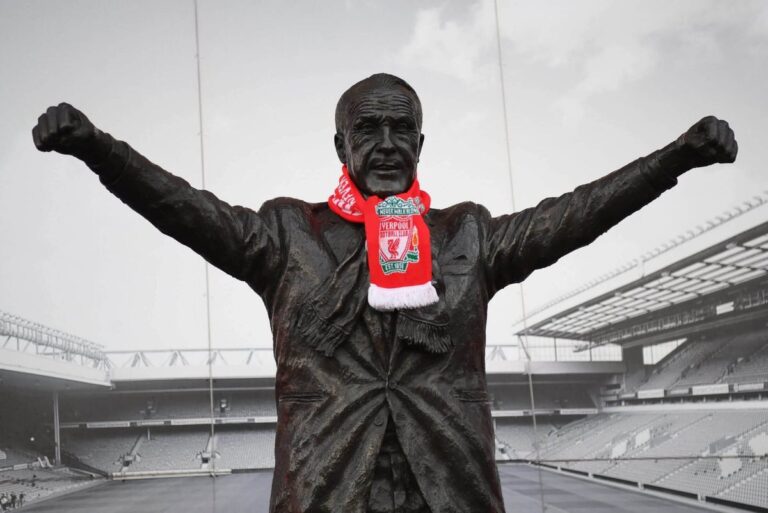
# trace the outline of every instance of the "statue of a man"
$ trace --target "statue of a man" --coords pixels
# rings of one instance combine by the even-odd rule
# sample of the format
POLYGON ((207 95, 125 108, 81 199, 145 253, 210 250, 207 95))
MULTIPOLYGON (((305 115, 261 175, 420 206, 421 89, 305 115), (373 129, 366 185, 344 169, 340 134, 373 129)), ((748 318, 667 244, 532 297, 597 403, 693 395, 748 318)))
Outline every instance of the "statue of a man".
POLYGON ((704 118, 671 144, 602 178, 517 213, 494 217, 482 206, 468 202, 443 209, 432 209, 415 176, 423 143, 421 103, 415 92, 403 79, 379 73, 357 83, 343 94, 337 105, 335 147, 343 168, 339 184, 327 203, 313 204, 285 197, 266 202, 259 211, 231 205, 156 166, 126 144, 95 128, 85 115, 65 103, 48 109, 39 119, 32 136, 38 149, 72 155, 84 161, 98 176, 107 189, 165 233, 194 250, 216 267, 249 284, 263 299, 270 316, 277 364, 276 387, 278 415, 271 511, 280 513, 467 512, 499 513, 504 507, 494 456, 494 437, 486 384, 484 352, 487 303, 497 291, 585 245, 677 183, 677 177, 692 168, 734 161, 738 148, 728 124, 713 117, 704 118))

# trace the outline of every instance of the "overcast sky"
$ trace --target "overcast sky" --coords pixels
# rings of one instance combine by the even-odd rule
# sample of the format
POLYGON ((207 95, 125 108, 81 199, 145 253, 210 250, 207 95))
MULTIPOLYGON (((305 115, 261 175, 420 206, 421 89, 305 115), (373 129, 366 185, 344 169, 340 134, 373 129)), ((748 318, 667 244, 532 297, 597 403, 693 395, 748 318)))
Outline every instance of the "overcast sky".
MULTIPOLYGON (((766 130, 768 67, 768 3, 761 1, 593 1, 523 2, 500 0, 500 20, 513 171, 511 188, 507 168, 493 3, 486 1, 200 1, 200 33, 207 188, 229 202, 257 208, 270 197, 292 196, 311 201, 324 201, 335 186, 341 168, 332 146, 334 108, 339 95, 356 80, 381 71, 399 74, 413 85, 423 101, 426 141, 419 170, 420 182, 438 208, 468 199, 486 205, 495 215, 512 211, 527 207, 599 177, 670 142, 700 118, 711 113, 732 123, 741 149, 737 164, 691 171, 674 189, 591 245, 532 275, 523 287, 526 305, 533 308, 634 257, 768 188, 766 130)), ((66 100, 85 112, 97 126, 124 140, 153 161, 197 186, 201 185, 193 1, 79 1, 3 0, 0 4, 0 100, 0 309, 102 343, 110 349, 196 347, 207 345, 203 259, 157 231, 102 188, 95 176, 76 159, 35 151, 29 131, 46 107, 66 100)), ((211 275, 212 340, 217 347, 272 346, 262 301, 247 287, 213 268, 211 275)), ((493 300, 489 324, 488 343, 509 343, 511 321, 520 315, 520 290, 513 286, 493 300)))

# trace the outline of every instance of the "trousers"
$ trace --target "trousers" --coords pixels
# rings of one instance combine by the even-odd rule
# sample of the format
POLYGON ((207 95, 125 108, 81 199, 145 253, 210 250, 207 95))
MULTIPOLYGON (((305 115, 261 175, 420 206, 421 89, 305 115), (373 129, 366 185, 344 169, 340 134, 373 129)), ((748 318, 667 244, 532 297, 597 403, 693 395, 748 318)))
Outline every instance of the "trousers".
POLYGON ((376 460, 368 505, 367 513, 431 513, 425 501, 399 443, 391 416, 388 421, 381 448, 376 460))

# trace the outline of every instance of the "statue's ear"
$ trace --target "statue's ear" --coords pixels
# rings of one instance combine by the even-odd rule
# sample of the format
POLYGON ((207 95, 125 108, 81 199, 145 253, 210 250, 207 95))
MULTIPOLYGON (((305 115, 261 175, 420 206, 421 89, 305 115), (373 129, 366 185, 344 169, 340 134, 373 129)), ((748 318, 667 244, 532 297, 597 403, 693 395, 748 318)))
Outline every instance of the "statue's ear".
POLYGON ((346 164, 347 162, 346 154, 344 144, 344 138, 342 134, 336 133, 334 136, 334 144, 338 157, 342 164, 346 164))
POLYGON ((420 135, 419 147, 418 150, 417 158, 420 157, 420 154, 423 148, 425 137, 425 136, 422 132, 420 135))

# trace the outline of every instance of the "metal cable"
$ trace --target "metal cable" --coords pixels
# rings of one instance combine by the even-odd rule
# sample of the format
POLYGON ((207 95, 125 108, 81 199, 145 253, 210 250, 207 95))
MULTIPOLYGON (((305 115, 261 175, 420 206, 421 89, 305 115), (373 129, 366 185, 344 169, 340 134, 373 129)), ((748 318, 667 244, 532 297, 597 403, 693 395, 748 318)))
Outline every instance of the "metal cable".
MULTIPOLYGON (((510 192, 510 199, 512 211, 516 211, 512 165, 506 93, 503 62, 498 0, 494 0, 494 12, 500 87, 507 162, 507 168, 510 192)), ((526 371, 528 379, 534 436, 534 449, 537 461, 540 460, 536 414, 532 375, 530 365, 531 359, 527 347, 527 342, 521 337, 517 337, 526 355, 526 371)), ((547 512, 541 467, 537 466, 537 474, 540 494, 541 508, 542 512, 547 512)), ((523 337, 527 339, 527 318, 525 306, 525 301, 522 282, 519 286, 524 333, 523 337)))
MULTIPOLYGON (((209 400, 210 416, 211 448, 209 462, 210 475, 215 478, 215 460, 214 456, 215 448, 214 400, 213 385, 213 374, 212 370, 213 358, 211 324, 210 291, 209 268, 208 262, 204 260, 207 336, 208 361, 209 400)), ((196 51, 195 56, 196 60, 199 137, 201 180, 201 188, 205 189, 206 185, 205 166, 204 134, 200 54, 198 1, 194 0, 195 47, 196 51)))

